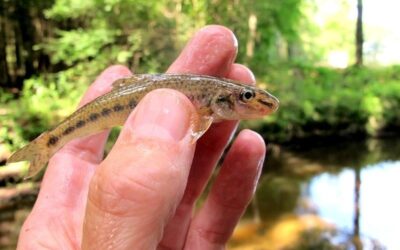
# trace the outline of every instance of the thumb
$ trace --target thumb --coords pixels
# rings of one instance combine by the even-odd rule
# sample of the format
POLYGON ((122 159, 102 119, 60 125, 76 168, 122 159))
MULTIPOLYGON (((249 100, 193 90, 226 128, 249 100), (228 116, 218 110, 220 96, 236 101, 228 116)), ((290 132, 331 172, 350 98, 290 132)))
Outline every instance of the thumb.
POLYGON ((83 238, 82 245, 83 249, 155 249, 162 236, 163 228, 172 215, 184 192, 194 152, 195 144, 191 143, 192 120, 195 110, 189 100, 182 94, 174 90, 161 89, 152 92, 145 96, 133 113, 129 116, 113 149, 96 171, 90 185, 83 231, 83 238))

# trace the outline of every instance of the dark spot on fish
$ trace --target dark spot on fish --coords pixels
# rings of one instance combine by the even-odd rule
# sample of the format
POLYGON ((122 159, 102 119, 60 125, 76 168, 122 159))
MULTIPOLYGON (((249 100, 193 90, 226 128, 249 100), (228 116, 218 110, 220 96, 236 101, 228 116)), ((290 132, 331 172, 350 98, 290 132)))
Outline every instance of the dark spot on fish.
POLYGON ((49 147, 54 145, 58 142, 59 138, 56 136, 51 136, 48 141, 47 146, 49 147))
POLYGON ((72 126, 71 126, 67 128, 66 128, 63 133, 63 135, 67 135, 74 131, 76 129, 72 126))
POLYGON ((219 96, 216 101, 219 102, 225 102, 229 101, 229 96, 219 96))
MULTIPOLYGON (((219 96, 216 101, 222 105, 224 105, 231 109, 234 109, 234 102, 232 100, 230 95, 227 95, 223 96, 219 96)), ((211 103, 211 100, 210 101, 211 103)))
POLYGON ((119 104, 116 104, 113 108, 114 111, 117 112, 121 111, 125 108, 121 105, 119 104))
POLYGON ((90 113, 89 119, 90 121, 94 121, 98 119, 100 115, 97 113, 92 113, 91 115, 90 113))
POLYGON ((76 124, 76 128, 80 128, 84 126, 86 122, 82 120, 79 120, 76 124))
POLYGON ((263 100, 262 99, 258 99, 257 101, 262 104, 268 106, 269 108, 273 108, 274 106, 274 104, 263 100))
POLYGON ((107 116, 111 113, 111 109, 105 108, 104 108, 101 113, 103 116, 107 116))
POLYGON ((137 104, 135 100, 134 99, 130 100, 130 101, 128 105, 130 109, 134 109, 135 108, 137 104))

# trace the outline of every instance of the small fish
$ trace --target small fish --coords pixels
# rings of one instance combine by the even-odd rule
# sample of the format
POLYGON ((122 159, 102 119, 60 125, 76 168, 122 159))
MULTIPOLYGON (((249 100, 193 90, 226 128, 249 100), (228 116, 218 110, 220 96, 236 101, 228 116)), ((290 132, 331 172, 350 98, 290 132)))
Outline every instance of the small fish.
POLYGON ((180 91, 190 99, 197 110, 199 116, 193 136, 196 141, 209 127, 211 123, 223 120, 235 120, 260 118, 277 110, 279 103, 277 99, 267 92, 258 88, 227 79, 200 75, 180 74, 139 74, 114 81, 112 90, 81 107, 54 128, 43 133, 30 143, 14 153, 9 159, 7 163, 22 161, 30 161, 30 166, 27 178, 36 175, 44 165, 48 162, 49 158, 68 142, 75 138, 93 134, 117 126, 123 125, 128 116, 146 94, 155 89, 162 88, 174 89, 180 91))

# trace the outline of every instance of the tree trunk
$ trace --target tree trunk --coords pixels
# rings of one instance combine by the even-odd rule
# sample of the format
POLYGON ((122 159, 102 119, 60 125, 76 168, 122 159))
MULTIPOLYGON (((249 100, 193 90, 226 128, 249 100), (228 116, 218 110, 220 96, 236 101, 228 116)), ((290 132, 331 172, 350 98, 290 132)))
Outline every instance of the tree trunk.
POLYGON ((353 232, 353 242, 356 250, 361 250, 362 246, 360 238, 360 202, 361 182, 361 170, 358 166, 355 170, 355 179, 354 200, 354 212, 353 227, 354 225, 353 232))
POLYGON ((35 43, 35 38, 34 31, 35 33, 35 28, 32 22, 33 18, 32 17, 29 9, 24 1, 18 0, 16 6, 16 10, 18 18, 18 22, 20 27, 23 45, 26 55, 24 59, 25 69, 25 74, 23 78, 25 79, 30 77, 34 74, 35 70, 34 64, 35 58, 33 47, 35 43))
POLYGON ((363 5, 362 0, 357 0, 357 14, 356 33, 356 64, 357 66, 361 66, 363 63, 363 24, 362 15, 363 5))
POLYGON ((247 38, 246 47, 246 61, 248 62, 253 58, 257 32, 257 17, 255 13, 250 13, 249 17, 248 18, 248 27, 249 33, 247 38))
POLYGON ((9 83, 10 79, 7 62, 6 45, 6 40, 5 13, 5 9, 4 2, 0 0, 0 86, 9 86, 10 82, 9 83))

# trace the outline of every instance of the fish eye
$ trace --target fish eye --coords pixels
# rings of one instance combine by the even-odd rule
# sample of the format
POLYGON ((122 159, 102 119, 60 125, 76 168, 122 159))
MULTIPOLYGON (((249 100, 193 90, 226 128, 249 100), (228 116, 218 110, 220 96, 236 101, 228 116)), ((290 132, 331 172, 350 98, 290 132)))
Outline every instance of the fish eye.
POLYGON ((240 94, 240 100, 246 102, 250 100, 255 97, 255 92, 251 90, 245 89, 247 90, 243 90, 240 94))

